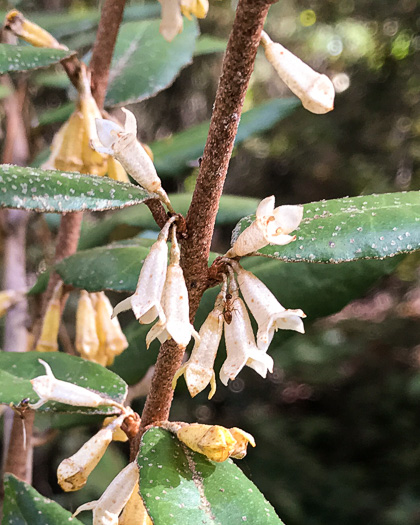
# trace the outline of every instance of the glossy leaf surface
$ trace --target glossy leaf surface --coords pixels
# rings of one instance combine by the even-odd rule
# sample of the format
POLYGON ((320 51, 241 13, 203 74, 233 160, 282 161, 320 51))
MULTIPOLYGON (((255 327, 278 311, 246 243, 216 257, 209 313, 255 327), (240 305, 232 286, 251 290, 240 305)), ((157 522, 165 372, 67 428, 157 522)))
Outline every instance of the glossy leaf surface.
MULTIPOLYGON (((337 263, 361 259, 380 259, 414 251, 420 249, 420 192, 408 192, 352 197, 310 203, 304 205, 304 218, 296 232, 297 240, 285 246, 268 246, 258 251, 258 254, 291 262, 299 261, 337 263)), ((242 219, 234 230, 232 241, 254 220, 254 216, 242 219)))
POLYGON ((138 461, 140 469, 140 492, 154 525, 197 525, 198 523, 208 525, 230 525, 244 522, 265 525, 279 525, 283 524, 271 505, 256 487, 230 459, 220 464, 210 461, 204 456, 189 449, 170 433, 158 428, 153 428, 143 435, 138 461))
POLYGON ((6 44, 0 44, 0 74, 18 71, 23 71, 41 68, 54 64, 74 54, 74 52, 70 50, 38 48, 30 46, 18 46, 6 44))
POLYGON ((52 212, 63 213, 86 210, 101 211, 130 206, 141 203, 146 199, 150 198, 149 194, 138 186, 117 182, 105 177, 31 168, 27 168, 2 164, 0 168, 0 207, 8 207, 43 212, 52 212))
MULTIPOLYGON (((59 352, 31 352, 21 353, 0 351, 0 403, 7 404, 12 403, 16 405, 25 398, 29 398, 31 403, 35 403, 39 399, 32 387, 30 380, 34 378, 45 374, 45 369, 38 359, 42 359, 49 364, 56 378, 68 382, 96 391, 105 397, 111 398, 122 404, 127 394, 127 385, 122 379, 102 366, 84 359, 59 352)), ((79 407, 53 402, 48 402, 39 409, 39 411, 48 411, 99 414, 107 414, 115 412, 114 408, 105 406, 93 408, 79 407)))
MULTIPOLYGON (((184 171, 190 162, 199 158, 203 153, 204 148, 209 128, 209 122, 207 121, 174 135, 167 139, 155 142, 150 144, 154 157, 154 162, 159 175, 163 177, 175 176, 184 171)), ((235 142, 236 146, 252 135, 269 130, 275 123, 288 116, 299 104, 297 99, 293 98, 271 100, 242 114, 235 142)))
POLYGON ((121 26, 114 53, 105 104, 107 106, 119 106, 140 101, 157 93, 172 83, 182 68, 191 62, 195 45, 195 40, 199 33, 196 21, 184 19, 184 30, 171 42, 165 41, 159 32, 160 20, 149 20, 138 22, 129 22, 121 26))
POLYGON ((20 480, 11 474, 5 474, 4 488, 5 492, 2 524, 19 525, 61 525, 68 522, 72 525, 83 525, 77 518, 71 519, 71 513, 63 508, 57 503, 43 496, 28 484, 20 480))

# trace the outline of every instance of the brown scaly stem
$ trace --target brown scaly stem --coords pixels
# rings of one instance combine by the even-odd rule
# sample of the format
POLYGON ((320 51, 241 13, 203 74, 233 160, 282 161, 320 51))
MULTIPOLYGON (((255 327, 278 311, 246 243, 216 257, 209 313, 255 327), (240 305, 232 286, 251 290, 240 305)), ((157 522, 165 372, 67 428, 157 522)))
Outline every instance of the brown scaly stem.
MULTIPOLYGON (((224 60, 208 136, 197 182, 192 201, 187 217, 187 237, 181 244, 181 262, 189 294, 191 322, 193 321, 201 298, 208 284, 208 260, 216 216, 236 135, 246 91, 253 68, 263 26, 270 4, 277 0, 239 0, 235 19, 230 36, 224 60)), ((142 424, 139 434, 132 443, 131 454, 133 459, 138 449, 143 429, 156 421, 168 419, 171 404, 173 399, 172 380, 175 373, 181 364, 184 351, 170 340, 162 345, 157 361, 150 391, 142 416, 142 424)))

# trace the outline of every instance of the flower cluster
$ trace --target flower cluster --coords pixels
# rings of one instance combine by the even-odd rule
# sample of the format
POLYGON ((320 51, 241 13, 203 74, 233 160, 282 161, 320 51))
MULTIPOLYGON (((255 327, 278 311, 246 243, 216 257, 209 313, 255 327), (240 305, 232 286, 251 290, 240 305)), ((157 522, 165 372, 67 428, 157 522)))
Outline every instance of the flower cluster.
POLYGON ((177 218, 172 216, 161 231, 157 240, 152 247, 142 266, 135 293, 117 305, 114 310, 114 316, 125 310, 132 309, 139 322, 143 324, 148 324, 159 318, 147 335, 146 340, 148 348, 154 339, 158 338, 161 343, 171 338, 182 348, 186 348, 191 338, 200 339, 189 320, 189 307, 188 294, 182 270, 180 264, 180 252, 176 235, 176 226, 174 222, 177 218), (168 234, 172 226, 171 247, 169 265, 167 265, 168 250, 167 243, 168 234))

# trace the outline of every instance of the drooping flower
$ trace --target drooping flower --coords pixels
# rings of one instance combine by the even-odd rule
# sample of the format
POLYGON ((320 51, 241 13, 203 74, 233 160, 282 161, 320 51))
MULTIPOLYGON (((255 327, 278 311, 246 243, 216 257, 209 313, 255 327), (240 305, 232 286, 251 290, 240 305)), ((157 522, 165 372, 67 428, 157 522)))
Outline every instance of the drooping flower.
POLYGON ((237 428, 228 429, 222 426, 195 423, 183 425, 177 432, 177 438, 191 449, 204 455, 210 459, 217 462, 222 462, 231 457, 239 459, 243 458, 246 454, 247 444, 249 443, 255 448, 255 441, 253 436, 237 428))
POLYGON ((128 173, 144 188, 151 193, 155 193, 171 212, 174 212, 169 200, 168 196, 162 187, 161 182, 151 159, 136 137, 137 131, 137 124, 133 113, 123 108, 126 118, 124 129, 113 121, 99 118, 96 119, 97 134, 102 146, 93 141, 93 146, 98 152, 110 155, 117 159, 128 173))
POLYGON ((250 319, 244 303, 240 297, 233 277, 230 278, 229 289, 232 299, 231 319, 227 322, 225 318, 224 325, 227 358, 223 364, 220 371, 220 378, 223 384, 227 385, 229 379, 234 380, 244 366, 252 367, 259 375, 265 378, 268 371, 272 372, 273 368, 273 359, 265 352, 258 349, 255 340, 250 319))
POLYGON ((211 399, 216 391, 216 386, 215 375, 213 367, 223 330, 223 315, 224 305, 226 298, 226 287, 227 281, 225 281, 219 294, 216 299, 214 308, 210 313, 201 327, 199 332, 200 342, 196 342, 192 351, 189 359, 175 374, 172 385, 174 389, 178 379, 183 373, 189 391, 192 397, 204 390, 210 382, 211 388, 208 398, 211 399))
POLYGON ((118 525, 153 525, 153 523, 148 515, 142 499, 139 493, 139 485, 137 484, 134 489, 131 496, 124 509, 118 522, 118 525))
POLYGON ((58 351, 58 335, 61 316, 61 306, 62 286, 62 282, 60 281, 55 288, 52 296, 47 306, 43 320, 40 337, 39 338, 35 350, 41 352, 53 352, 58 351))
POLYGON ((242 294, 247 305, 258 324, 257 345, 260 350, 266 351, 271 342, 275 332, 279 329, 290 330, 294 330, 304 334, 304 326, 301 318, 307 317, 301 309, 295 309, 287 310, 278 302, 276 298, 263 282, 250 272, 243 269, 237 261, 232 261, 231 264, 237 274, 237 280, 242 294))
POLYGON ((164 38, 168 41, 172 41, 176 35, 182 32, 183 26, 183 22, 181 13, 181 9, 180 0, 159 0, 162 6, 161 13, 161 17, 160 32, 164 38))
POLYGON ((275 199, 273 195, 262 200, 257 208, 255 221, 240 234, 226 255, 228 257, 243 256, 254 252, 270 244, 285 245, 295 240, 296 236, 287 235, 298 227, 303 217, 303 206, 295 205, 285 205, 274 208, 275 199))
POLYGON ((93 510, 93 525, 118 525, 118 517, 129 500, 138 482, 139 477, 139 473, 136 460, 126 466, 113 480, 99 499, 82 505, 73 513, 73 517, 86 510, 93 510))
POLYGON ((48 32, 36 24, 25 18, 23 14, 14 8, 6 14, 5 21, 5 28, 9 29, 16 35, 32 45, 38 47, 43 47, 59 49, 68 49, 67 47, 61 44, 48 32))
POLYGON ((144 261, 139 277, 135 293, 128 298, 120 302, 114 309, 113 316, 117 315, 121 312, 131 308, 136 318, 142 324, 147 324, 153 322, 158 315, 161 321, 165 323, 165 316, 161 304, 162 294, 167 273, 167 264, 168 254, 167 239, 170 227, 173 222, 172 217, 162 229, 157 240, 150 249, 149 253, 144 261))
POLYGON ((116 356, 120 355, 128 346, 128 342, 122 330, 118 319, 112 317, 113 313, 113 307, 103 291, 96 294, 96 302, 95 306, 96 316, 96 326, 99 343, 99 348, 97 354, 91 359, 105 366, 111 366, 116 356))
POLYGON ((180 259, 180 252, 176 236, 176 229, 173 225, 172 232, 172 243, 170 257, 170 263, 168 267, 164 286, 162 294, 162 306, 165 317, 160 319, 151 329, 147 335, 146 340, 147 347, 149 347, 152 341, 156 338, 162 343, 171 338, 182 348, 186 348, 192 336, 199 341, 199 336, 190 322, 189 317, 189 301, 188 294, 182 269, 179 263, 180 259))
POLYGON ((79 490, 86 484, 88 477, 97 465, 105 453, 109 444, 112 442, 115 430, 121 426, 126 415, 124 414, 115 419, 107 426, 99 431, 90 439, 74 454, 70 457, 63 460, 58 467, 57 472, 57 476, 58 482, 62 489, 67 492, 79 490))
POLYGON ((90 294, 83 289, 80 294, 76 315, 76 330, 75 345, 76 349, 82 357, 88 360, 94 360, 98 352, 100 344, 97 332, 95 308, 90 294))
POLYGON ((112 406, 116 407, 120 410, 125 411, 124 407, 119 403, 113 399, 104 397, 92 391, 75 384, 57 379, 54 375, 49 364, 39 358, 38 360, 46 370, 46 375, 38 376, 31 380, 32 387, 35 392, 40 398, 38 402, 30 405, 30 408, 36 410, 49 401, 53 401, 74 406, 94 407, 101 406, 112 406))
POLYGON ((318 73, 288 50, 278 43, 274 43, 267 34, 263 30, 261 41, 264 47, 266 56, 280 77, 294 94, 301 100, 304 108, 316 114, 323 114, 331 111, 334 107, 334 102, 335 90, 332 82, 326 75, 318 73))

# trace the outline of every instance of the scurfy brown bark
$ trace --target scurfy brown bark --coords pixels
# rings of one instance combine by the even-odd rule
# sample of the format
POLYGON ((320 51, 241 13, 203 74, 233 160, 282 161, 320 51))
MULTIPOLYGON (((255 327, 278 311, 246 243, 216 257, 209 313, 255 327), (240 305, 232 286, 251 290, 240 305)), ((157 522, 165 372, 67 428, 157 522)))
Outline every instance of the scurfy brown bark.
POLYGON ((102 9, 99 25, 90 63, 92 94, 96 101, 100 110, 104 104, 108 81, 110 66, 117 36, 122 19, 125 4, 125 0, 106 0, 102 9))
MULTIPOLYGON (((190 310, 190 317, 193 322, 201 298, 208 284, 208 260, 216 216, 238 127, 246 92, 252 72, 264 22, 270 5, 278 0, 239 0, 235 19, 230 36, 224 60, 209 131, 198 178, 191 205, 187 217, 187 238, 181 243, 181 262, 189 294, 190 310)), ((168 419, 173 396, 172 380, 176 371, 182 363, 184 351, 170 340, 162 345, 157 361, 150 391, 142 416, 142 424, 138 435, 133 443, 131 452, 133 457, 138 449, 143 429, 156 421, 168 419)))

